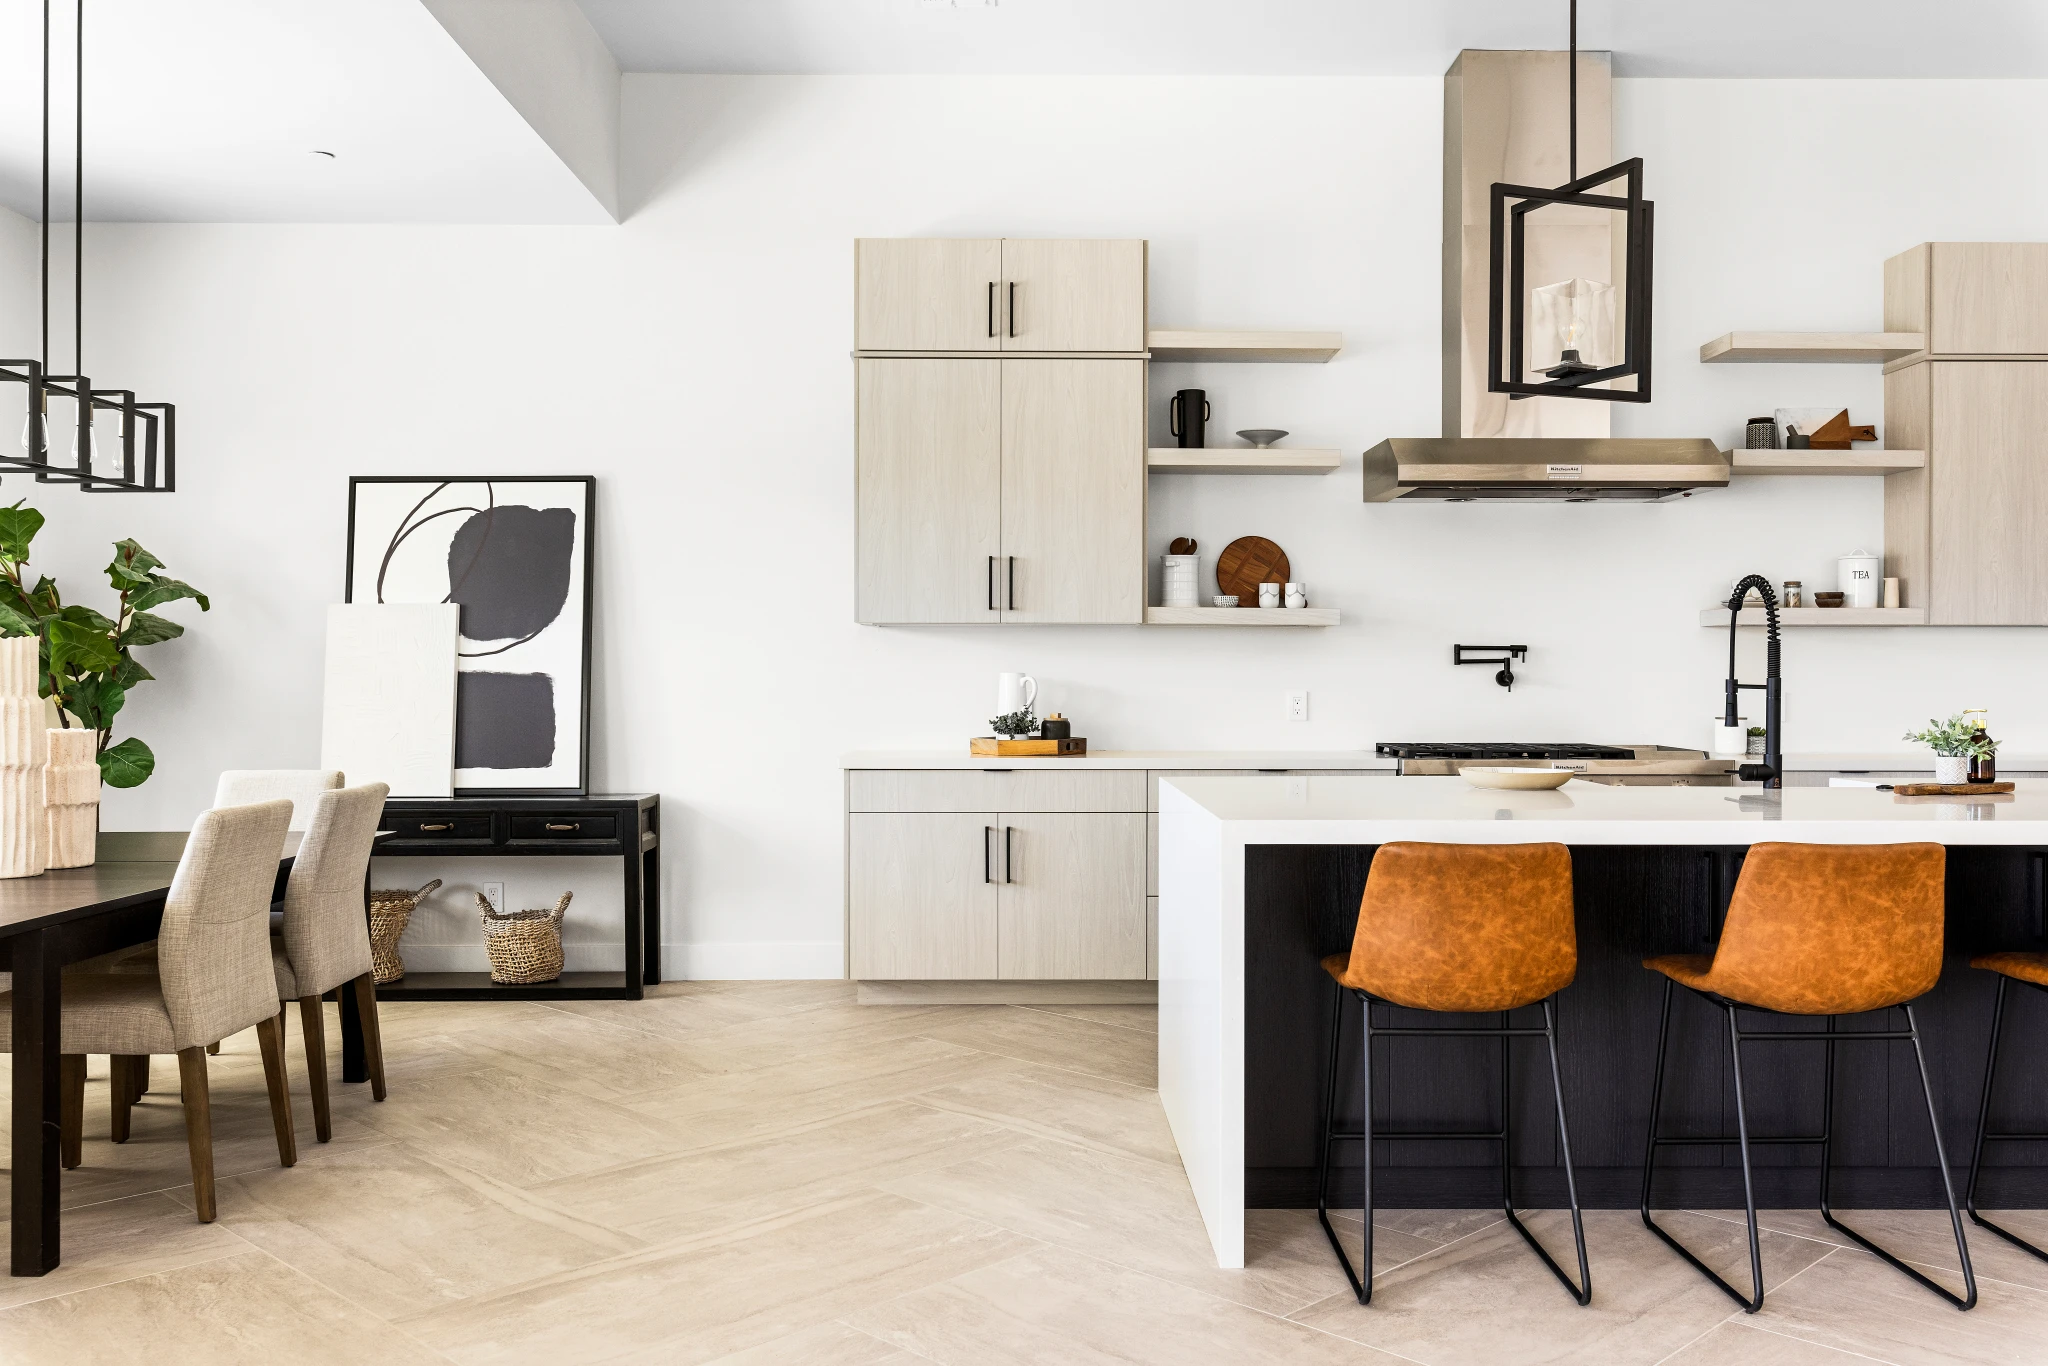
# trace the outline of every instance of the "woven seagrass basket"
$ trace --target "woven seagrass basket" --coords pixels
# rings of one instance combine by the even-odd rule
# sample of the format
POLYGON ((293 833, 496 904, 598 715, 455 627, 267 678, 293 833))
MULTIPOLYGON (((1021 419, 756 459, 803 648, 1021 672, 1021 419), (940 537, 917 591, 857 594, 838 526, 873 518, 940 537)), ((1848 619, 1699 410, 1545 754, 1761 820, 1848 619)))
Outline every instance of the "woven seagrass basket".
POLYGON ((399 941, 416 906, 430 893, 442 885, 439 878, 416 890, 387 889, 370 891, 369 922, 374 981, 380 985, 399 981, 405 974, 405 967, 398 950, 399 941))
POLYGON ((553 910, 534 910, 500 915, 483 894, 477 896, 490 966, 491 981, 498 984, 517 985, 555 981, 562 976, 564 961, 560 929, 573 893, 565 892, 553 910))

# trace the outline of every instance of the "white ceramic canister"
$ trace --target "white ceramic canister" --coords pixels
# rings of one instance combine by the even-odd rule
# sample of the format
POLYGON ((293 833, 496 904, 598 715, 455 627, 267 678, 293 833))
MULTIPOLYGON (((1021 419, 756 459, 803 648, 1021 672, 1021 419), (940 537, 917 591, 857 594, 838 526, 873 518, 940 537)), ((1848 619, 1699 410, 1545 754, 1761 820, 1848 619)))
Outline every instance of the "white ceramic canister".
POLYGON ((1161 560, 1162 606, 1170 607, 1194 607, 1199 605, 1199 555, 1163 554, 1161 560))
POLYGON ((1746 718, 1739 718, 1736 726, 1725 725, 1718 716, 1713 722, 1713 737, 1711 753, 1718 757, 1742 757, 1746 755, 1748 722, 1746 718))
POLYGON ((1278 608, 1282 606, 1282 585, 1278 583, 1260 583, 1259 588, 1259 607, 1264 608, 1278 608))
POLYGON ((1290 581, 1285 584, 1284 601, 1285 608, 1298 609, 1306 608, 1307 604, 1305 584, 1297 581, 1290 581))
POLYGON ((42 875, 47 866, 44 781, 48 750, 44 700, 38 696, 39 638, 33 635, 0 639, 0 879, 42 875))
POLYGON ((1845 596, 1844 606, 1851 608, 1876 608, 1880 606, 1882 587, 1882 558, 1861 549, 1838 559, 1838 588, 1845 596))
POLYGON ((98 818, 102 781, 96 758, 98 735, 94 730, 76 727, 47 730, 49 763, 45 773, 47 863, 52 869, 88 866, 95 862, 98 818))

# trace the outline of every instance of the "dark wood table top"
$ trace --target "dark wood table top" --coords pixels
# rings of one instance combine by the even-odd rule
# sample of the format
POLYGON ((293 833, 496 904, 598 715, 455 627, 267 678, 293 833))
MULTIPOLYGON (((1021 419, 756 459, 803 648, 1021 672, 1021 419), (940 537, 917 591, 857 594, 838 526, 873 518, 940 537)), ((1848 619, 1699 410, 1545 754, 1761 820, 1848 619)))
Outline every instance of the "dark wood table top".
MULTIPOLYGON (((0 880, 0 939, 101 912, 160 898, 170 889, 185 838, 184 832, 108 832, 99 837, 98 862, 88 867, 50 870, 38 876, 0 880)), ((280 859, 293 857, 303 835, 292 831, 287 837, 280 859)))

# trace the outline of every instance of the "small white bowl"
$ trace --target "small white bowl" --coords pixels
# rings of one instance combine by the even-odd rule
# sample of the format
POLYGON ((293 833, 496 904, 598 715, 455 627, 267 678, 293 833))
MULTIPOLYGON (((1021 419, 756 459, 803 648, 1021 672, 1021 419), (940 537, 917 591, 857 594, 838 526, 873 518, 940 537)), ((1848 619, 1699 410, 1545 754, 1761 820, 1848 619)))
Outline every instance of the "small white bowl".
POLYGON ((1236 608, 1239 604, 1239 598, 1234 595, 1217 595, 1212 598, 1213 606, 1220 608, 1236 608))
POLYGON ((1565 769, 1522 767, 1492 767, 1464 766, 1459 775, 1476 787, 1506 790, 1551 790, 1561 787, 1574 776, 1573 771, 1565 769))

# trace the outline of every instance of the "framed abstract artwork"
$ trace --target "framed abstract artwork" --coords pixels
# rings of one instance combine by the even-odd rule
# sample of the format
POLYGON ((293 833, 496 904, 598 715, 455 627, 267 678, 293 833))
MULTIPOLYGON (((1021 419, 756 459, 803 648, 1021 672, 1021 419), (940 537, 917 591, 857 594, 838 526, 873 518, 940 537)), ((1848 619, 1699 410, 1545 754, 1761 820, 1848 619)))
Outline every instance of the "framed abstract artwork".
POLYGON ((588 476, 357 476, 350 480, 345 600, 351 603, 454 603, 459 609, 453 787, 459 795, 580 795, 587 792, 592 603, 592 515, 595 479, 588 476))

